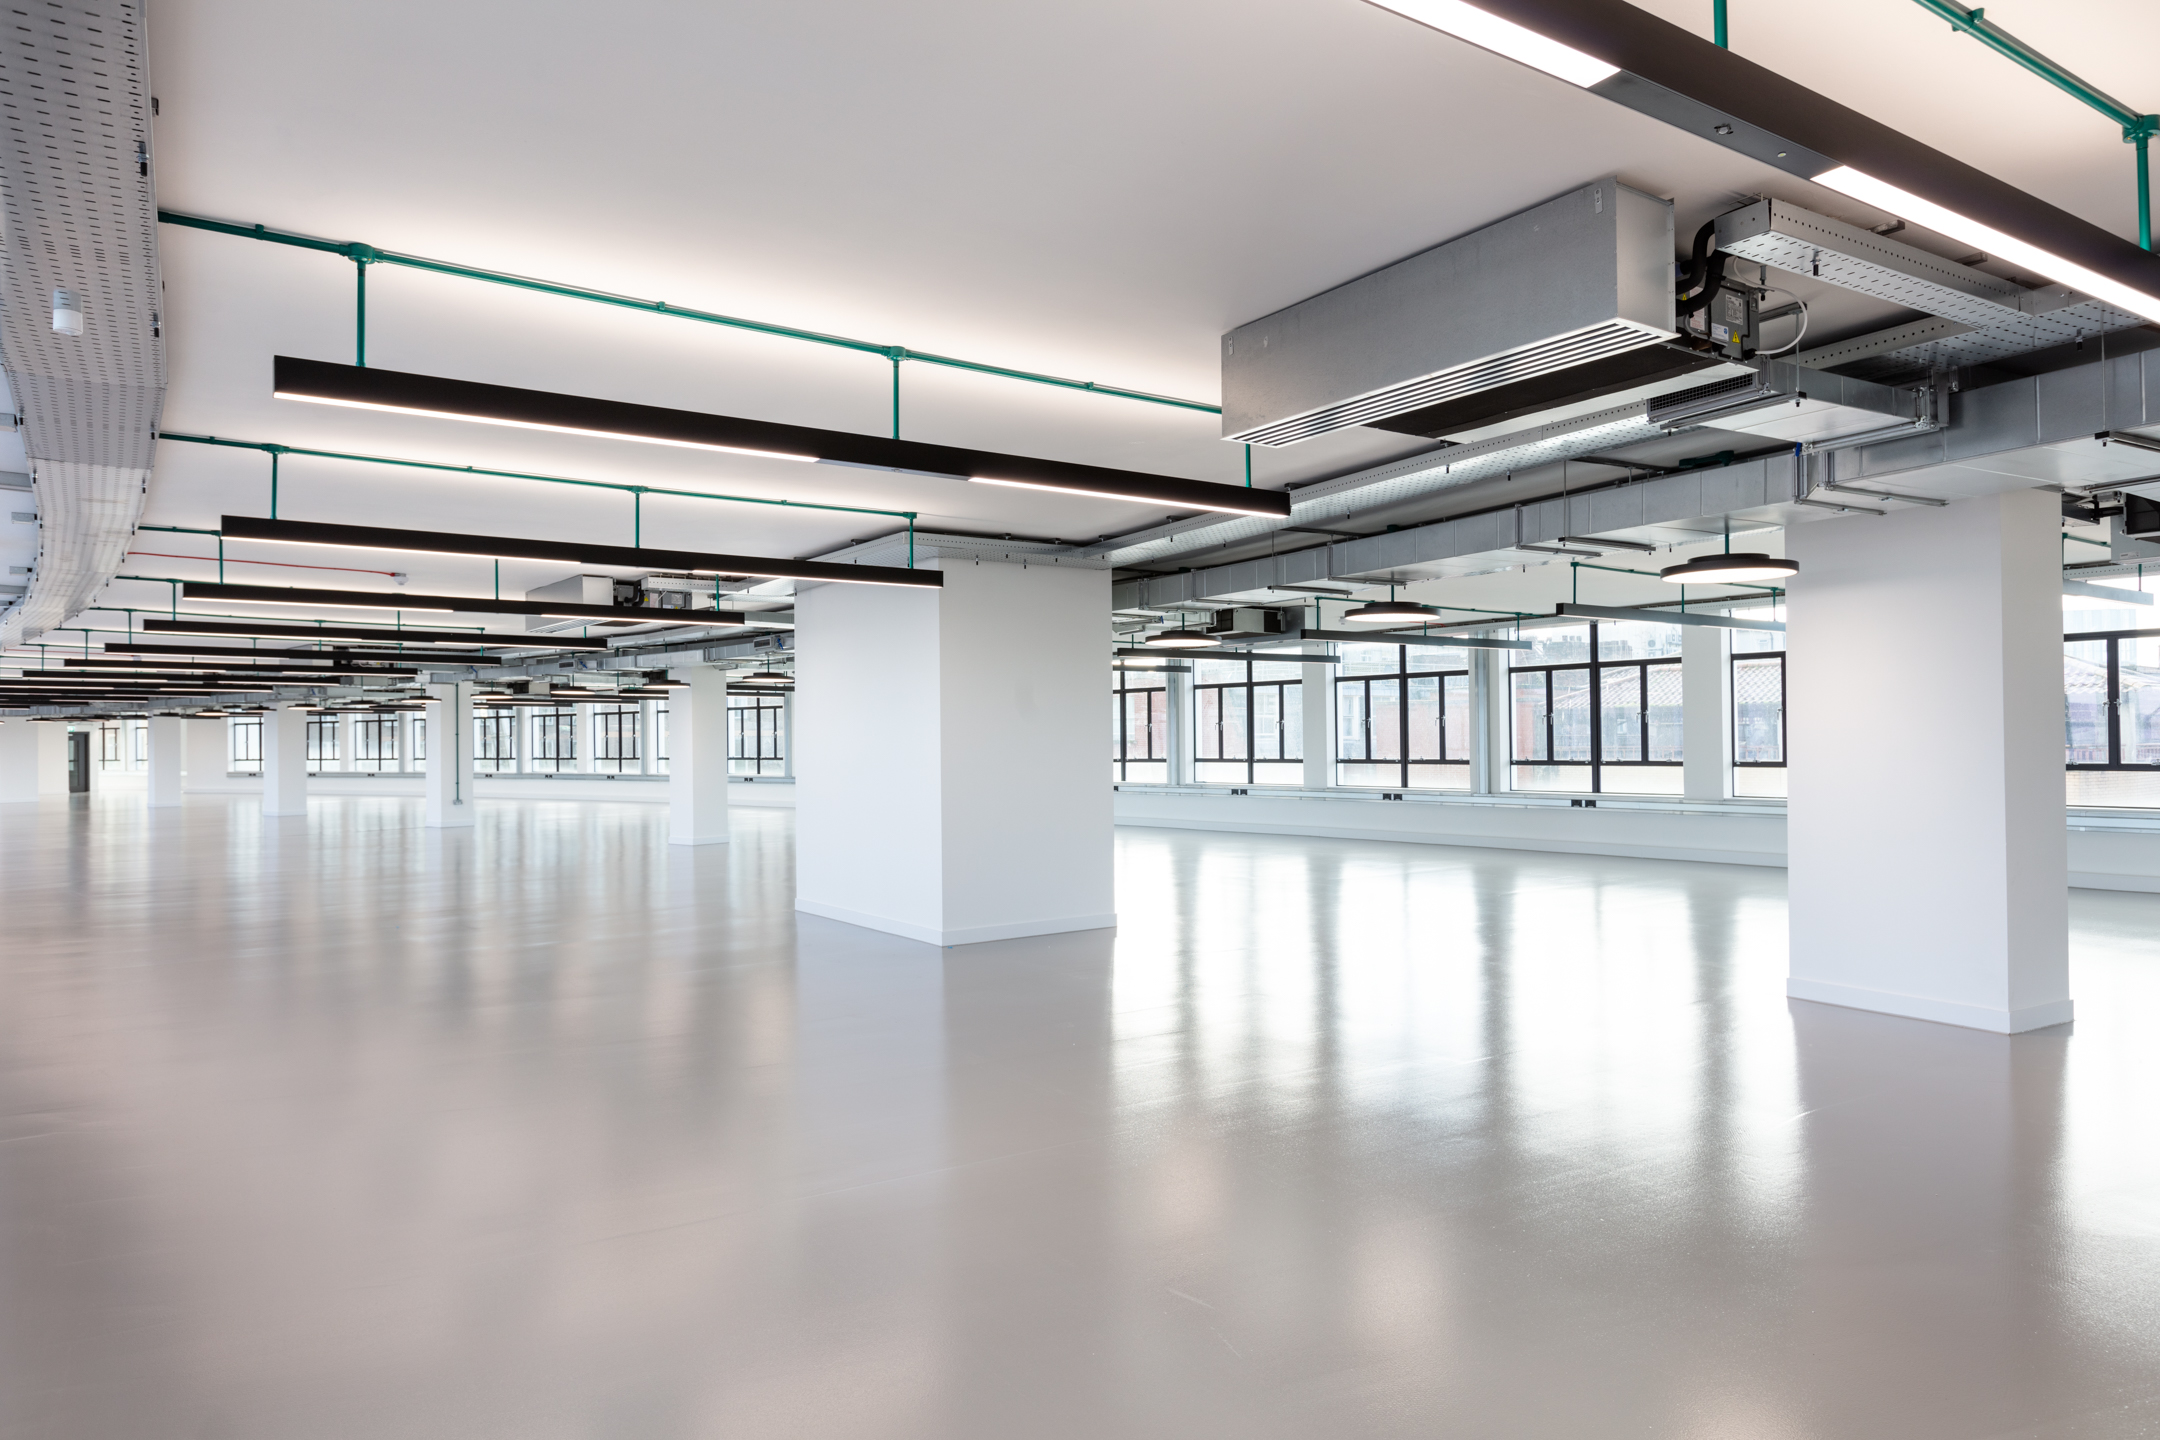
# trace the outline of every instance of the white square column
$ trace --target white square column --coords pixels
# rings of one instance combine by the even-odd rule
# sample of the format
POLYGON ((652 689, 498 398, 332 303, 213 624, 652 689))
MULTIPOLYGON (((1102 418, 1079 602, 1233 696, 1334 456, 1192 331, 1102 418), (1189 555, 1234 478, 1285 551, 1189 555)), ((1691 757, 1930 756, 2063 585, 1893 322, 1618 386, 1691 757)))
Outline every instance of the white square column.
POLYGON ((228 721, 221 717, 189 717, 183 720, 185 730, 184 785, 188 791, 220 790, 230 768, 228 721))
POLYGON ((696 667, 672 671, 670 677, 686 683, 668 698, 668 778, 670 843, 681 845, 724 844, 730 839, 726 672, 709 667, 696 667))
POLYGON ((831 583, 803 590, 797 602, 797 909, 942 946, 1114 926, 1112 790, 1103 760, 1102 695, 1108 690, 1109 574, 1101 570, 944 560, 942 591, 831 583))
POLYGON ((274 706, 262 718, 262 813, 266 816, 306 815, 307 807, 306 713, 301 706, 288 704, 274 706))
POLYGON ((460 827, 474 825, 472 687, 471 683, 429 684, 426 714, 425 826, 432 827, 460 827))
POLYGON ((0 720, 0 803, 35 801, 41 793, 40 776, 41 755, 39 732, 59 728, 51 725, 33 723, 22 719, 0 720))
POLYGON ((1307 664, 1301 667, 1301 740, 1303 761, 1300 785, 1309 789, 1327 789, 1333 785, 1332 701, 1336 666, 1327 664, 1307 664))
POLYGON ((1724 630, 1703 626, 1681 626, 1682 675, 1683 795, 1688 800, 1721 800, 1727 798, 1730 770, 1731 733, 1729 687, 1730 670, 1724 630))
POLYGON ((1790 584, 1788 629, 1790 996, 2011 1034, 2072 1019, 2067 983, 2067 893, 2058 496, 2028 490, 1870 519, 1853 517, 1794 526, 1786 553, 1802 567, 1790 584))
POLYGON ((151 808, 172 807, 182 805, 185 761, 185 728, 189 722, 182 717, 173 715, 153 715, 147 720, 148 766, 146 781, 147 805, 151 808))

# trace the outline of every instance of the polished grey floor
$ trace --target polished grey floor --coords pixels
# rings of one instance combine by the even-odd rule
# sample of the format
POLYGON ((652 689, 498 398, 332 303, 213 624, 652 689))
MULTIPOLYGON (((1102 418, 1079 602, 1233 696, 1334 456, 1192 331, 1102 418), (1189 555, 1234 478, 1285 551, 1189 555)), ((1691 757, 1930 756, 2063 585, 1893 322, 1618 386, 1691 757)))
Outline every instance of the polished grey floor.
POLYGON ((741 810, 733 847, 670 849, 658 807, 501 802, 467 835, 424 831, 416 800, 319 800, 304 821, 205 796, 160 813, 115 794, 0 808, 0 1435, 14 1440, 674 1440, 709 1437, 1089 1437, 1680 1437, 1684 1440, 2150 1436, 2160 1420, 2160 896, 2075 895, 2076 1028, 2007 1038, 1783 1000, 1782 874, 1734 867, 1140 830, 1120 833, 1120 931, 941 950, 792 913, 788 812, 741 810))

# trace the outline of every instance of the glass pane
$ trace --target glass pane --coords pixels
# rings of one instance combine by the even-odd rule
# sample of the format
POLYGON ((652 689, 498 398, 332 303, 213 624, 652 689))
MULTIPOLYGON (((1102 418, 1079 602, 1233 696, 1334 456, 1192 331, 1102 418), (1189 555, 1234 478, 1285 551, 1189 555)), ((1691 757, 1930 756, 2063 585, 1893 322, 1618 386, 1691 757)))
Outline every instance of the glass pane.
POLYGON ((1401 653, 1404 647, 1392 645, 1353 644, 1345 642, 1339 645, 1337 653, 1341 656, 1341 663, 1334 667, 1337 673, 1344 675, 1399 672, 1401 665, 1401 653))
POLYGON ((1680 654, 1682 629, 1678 626, 1633 621, 1599 622, 1597 629, 1600 660, 1618 661, 1675 657, 1680 654))
POLYGON ((1242 687, 1224 689, 1218 692, 1221 698, 1221 758, 1242 760, 1248 757, 1248 710, 1253 691, 1242 687))
POLYGON ((1471 789, 1471 768, 1465 764, 1421 764, 1408 767, 1408 789, 1466 791, 1471 789))
POLYGON ((1471 712, 1469 675, 1452 675, 1444 679, 1444 758, 1453 761, 1467 761, 1470 757, 1471 712))
POLYGON ((1618 766, 1600 770, 1600 789, 1605 794, 1682 795, 1684 771, 1681 766, 1618 766))
POLYGON ((2101 808, 2160 808, 2160 770, 2126 771, 2066 771, 2066 802, 2071 806, 2101 808))
POLYGON ((1408 680, 1408 758, 1412 760, 1437 760, 1442 758, 1440 712, 1440 682, 1438 676, 1414 676, 1408 680))
POLYGON ((1367 683, 1371 716, 1369 729, 1370 757, 1375 760, 1397 760, 1401 758, 1402 722, 1400 699, 1401 681, 1396 679, 1373 679, 1367 683))
POLYGON ((1548 759, 1547 678, 1545 672, 1516 673, 1511 676, 1512 756, 1516 761, 1540 761, 1548 759))
POLYGON ((1366 682, 1357 681, 1338 684, 1336 690, 1337 747, 1336 752, 1338 759, 1349 761, 1366 760, 1371 758, 1366 738, 1367 726, 1366 682))
MULTIPOLYGON (((1779 632, 1735 630, 1728 632, 1732 651, 1736 653, 1750 653, 1762 651, 1782 651, 1785 647, 1785 635, 1779 632)), ((1786 620, 1785 608, 1781 605, 1767 605, 1732 609, 1729 613, 1733 618, 1782 622, 1786 620)))
MULTIPOLYGON (((1736 768, 1733 772, 1733 794, 1738 797, 1759 798, 1787 798, 1787 770, 1781 766, 1762 766, 1758 767, 1736 768)), ((2096 772, 2074 772, 2079 773, 2100 773, 2096 772)))
POLYGON ((1167 765, 1161 762, 1137 762, 1125 765, 1124 783, 1144 783, 1161 784, 1167 782, 1167 765))
POLYGON ((1152 760, 1164 760, 1167 756, 1167 718, 1168 714, 1167 693, 1163 691, 1149 692, 1149 707, 1147 720, 1146 755, 1152 760))
POLYGON ((1281 686, 1255 686, 1251 693, 1253 710, 1253 759, 1258 760, 1279 760, 1283 758, 1281 740, 1281 686))
POLYGON ((1556 761, 1588 762, 1591 758, 1590 673, 1587 669, 1551 671, 1552 695, 1551 699, 1553 736, 1551 758, 1556 761))
MULTIPOLYGON (((2114 604, 2103 598, 2066 595, 2063 599, 2062 633, 2084 633, 2142 628, 2152 625, 2152 607, 2130 603, 2114 604)), ((2117 577, 2090 582, 2104 587, 2135 590, 2144 588, 2144 581, 2131 577, 2117 577)))
POLYGON ((1223 690, 1214 688, 1195 690, 1196 732, 1196 757, 1202 759, 1215 759, 1222 757, 1221 718, 1223 690))
POLYGON ((2066 643, 2064 664, 2066 764, 2111 764, 2108 741, 2108 710, 2107 641, 2101 640, 2066 643))
POLYGON ((1302 784, 1303 774, 1303 765, 1284 762, 1256 762, 1252 767, 1252 783, 1258 785, 1281 786, 1297 786, 1302 784))
POLYGON ((1302 679, 1304 667, 1299 663, 1254 661, 1252 665, 1252 678, 1255 682, 1266 681, 1298 681, 1302 679))
POLYGON ((1682 675, 1680 665, 1665 664, 1646 667, 1647 696, 1648 759, 1654 762, 1680 763, 1684 757, 1682 706, 1682 675))
POLYGON ((1591 787, 1591 768, 1587 765, 1517 765, 1512 768, 1511 783, 1514 790, 1532 792, 1589 792, 1591 787))
POLYGON ((2160 765, 2160 638, 2124 637, 2118 641, 2118 671, 2120 751, 2119 763, 2129 765, 2160 765))
POLYGON ((1638 762, 1644 759, 1642 717, 1640 712, 1642 671, 1632 666, 1601 671, 1601 758, 1608 763, 1638 762))
POLYGON ((1194 767, 1197 783, 1210 783, 1242 785, 1247 783, 1249 768, 1243 761, 1237 762, 1197 762, 1194 767))
POLYGON ((1783 723, 1783 656, 1735 659, 1732 663, 1734 720, 1734 760, 1737 765, 1782 764, 1785 758, 1783 723))
POLYGON ((1469 654, 1463 650, 1421 646, 1404 647, 1407 670, 1414 673, 1453 671, 1466 671, 1469 667, 1469 654))
POLYGON ((1589 659, 1589 625, 1530 629, 1523 631, 1520 637, 1531 642, 1534 648, 1531 652, 1507 652, 1525 665, 1562 664, 1584 662, 1589 659))
POLYGON ((1303 760, 1302 748, 1304 723, 1302 689, 1302 683, 1279 685, 1282 725, 1281 751, 1283 760, 1303 760))
POLYGON ((1242 684, 1248 679, 1247 662, 1216 659, 1195 659, 1194 684, 1199 685, 1242 684))
POLYGON ((1401 786, 1402 769, 1399 765, 1356 763, 1337 765, 1337 784, 1344 787, 1369 787, 1393 789, 1401 786))

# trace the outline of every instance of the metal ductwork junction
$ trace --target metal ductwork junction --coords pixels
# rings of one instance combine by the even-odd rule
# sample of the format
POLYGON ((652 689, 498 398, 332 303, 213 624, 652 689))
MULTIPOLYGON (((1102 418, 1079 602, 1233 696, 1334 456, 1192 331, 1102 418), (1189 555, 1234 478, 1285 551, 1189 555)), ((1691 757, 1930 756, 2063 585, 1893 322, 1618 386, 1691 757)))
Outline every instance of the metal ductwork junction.
POLYGON ((150 104, 144 11, 138 0, 88 4, 64 0, 20 11, 0 35, 0 99, 10 138, 0 150, 0 222, 5 224, 4 307, 0 307, 0 362, 19 415, 40 528, 38 553, 22 593, 0 617, 0 644, 32 639, 85 609, 118 571, 142 509, 166 386, 154 197, 150 175, 150 104))

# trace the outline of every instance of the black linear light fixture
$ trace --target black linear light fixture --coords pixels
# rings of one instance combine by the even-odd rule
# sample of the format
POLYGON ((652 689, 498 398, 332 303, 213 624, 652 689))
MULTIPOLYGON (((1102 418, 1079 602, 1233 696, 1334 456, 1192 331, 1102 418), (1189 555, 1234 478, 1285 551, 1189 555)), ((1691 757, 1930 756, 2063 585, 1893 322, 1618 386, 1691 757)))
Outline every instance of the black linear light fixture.
POLYGON ((724 610, 674 610, 561 602, 302 588, 189 581, 182 584, 182 598, 383 610, 464 613, 496 613, 561 618, 600 618, 644 624, 740 625, 750 623, 744 613, 724 610))
POLYGON ((800 461, 918 473, 997 485, 1203 510, 1282 518, 1291 514, 1288 493, 956 447, 364 367, 279 356, 274 359, 274 394, 276 398, 800 461))
POLYGON ((2160 321, 2160 257, 1634 6, 1601 0, 1374 0, 1374 4, 1534 68, 1767 165, 1976 247, 2033 274, 2069 286, 2151 321, 2160 321))
MULTIPOLYGON (((224 537, 335 547, 388 550, 502 559, 532 559, 647 570, 665 569, 729 575, 937 588, 943 585, 943 573, 935 570, 776 559, 660 549, 271 519, 226 515, 220 519, 224 537)), ((671 617, 704 612, 605 610, 610 614, 641 614, 671 617)))
POLYGON ((313 677, 334 677, 342 675, 411 676, 418 672, 409 668, 345 665, 310 666, 272 663, 241 663, 216 660, 185 660, 119 657, 70 657, 63 660, 64 667, 136 674, 161 674, 170 672, 248 675, 303 675, 313 677))
MULTIPOLYGON (((370 667, 416 658, 409 652, 394 649, 339 645, 332 648, 248 649, 197 644, 155 644, 107 642, 100 647, 105 654, 167 655, 224 658, 279 662, 320 661, 324 670, 331 673, 380 673, 370 667)), ((502 657, 474 654, 448 654, 431 650, 424 656, 431 665, 454 664, 491 666, 502 664, 502 657)))
POLYGON ((498 634, 486 632, 294 625, 244 621, 228 622, 145 618, 140 625, 142 632, 248 638, 359 640, 416 645, 490 646, 500 648, 605 650, 606 640, 552 636, 498 634))

